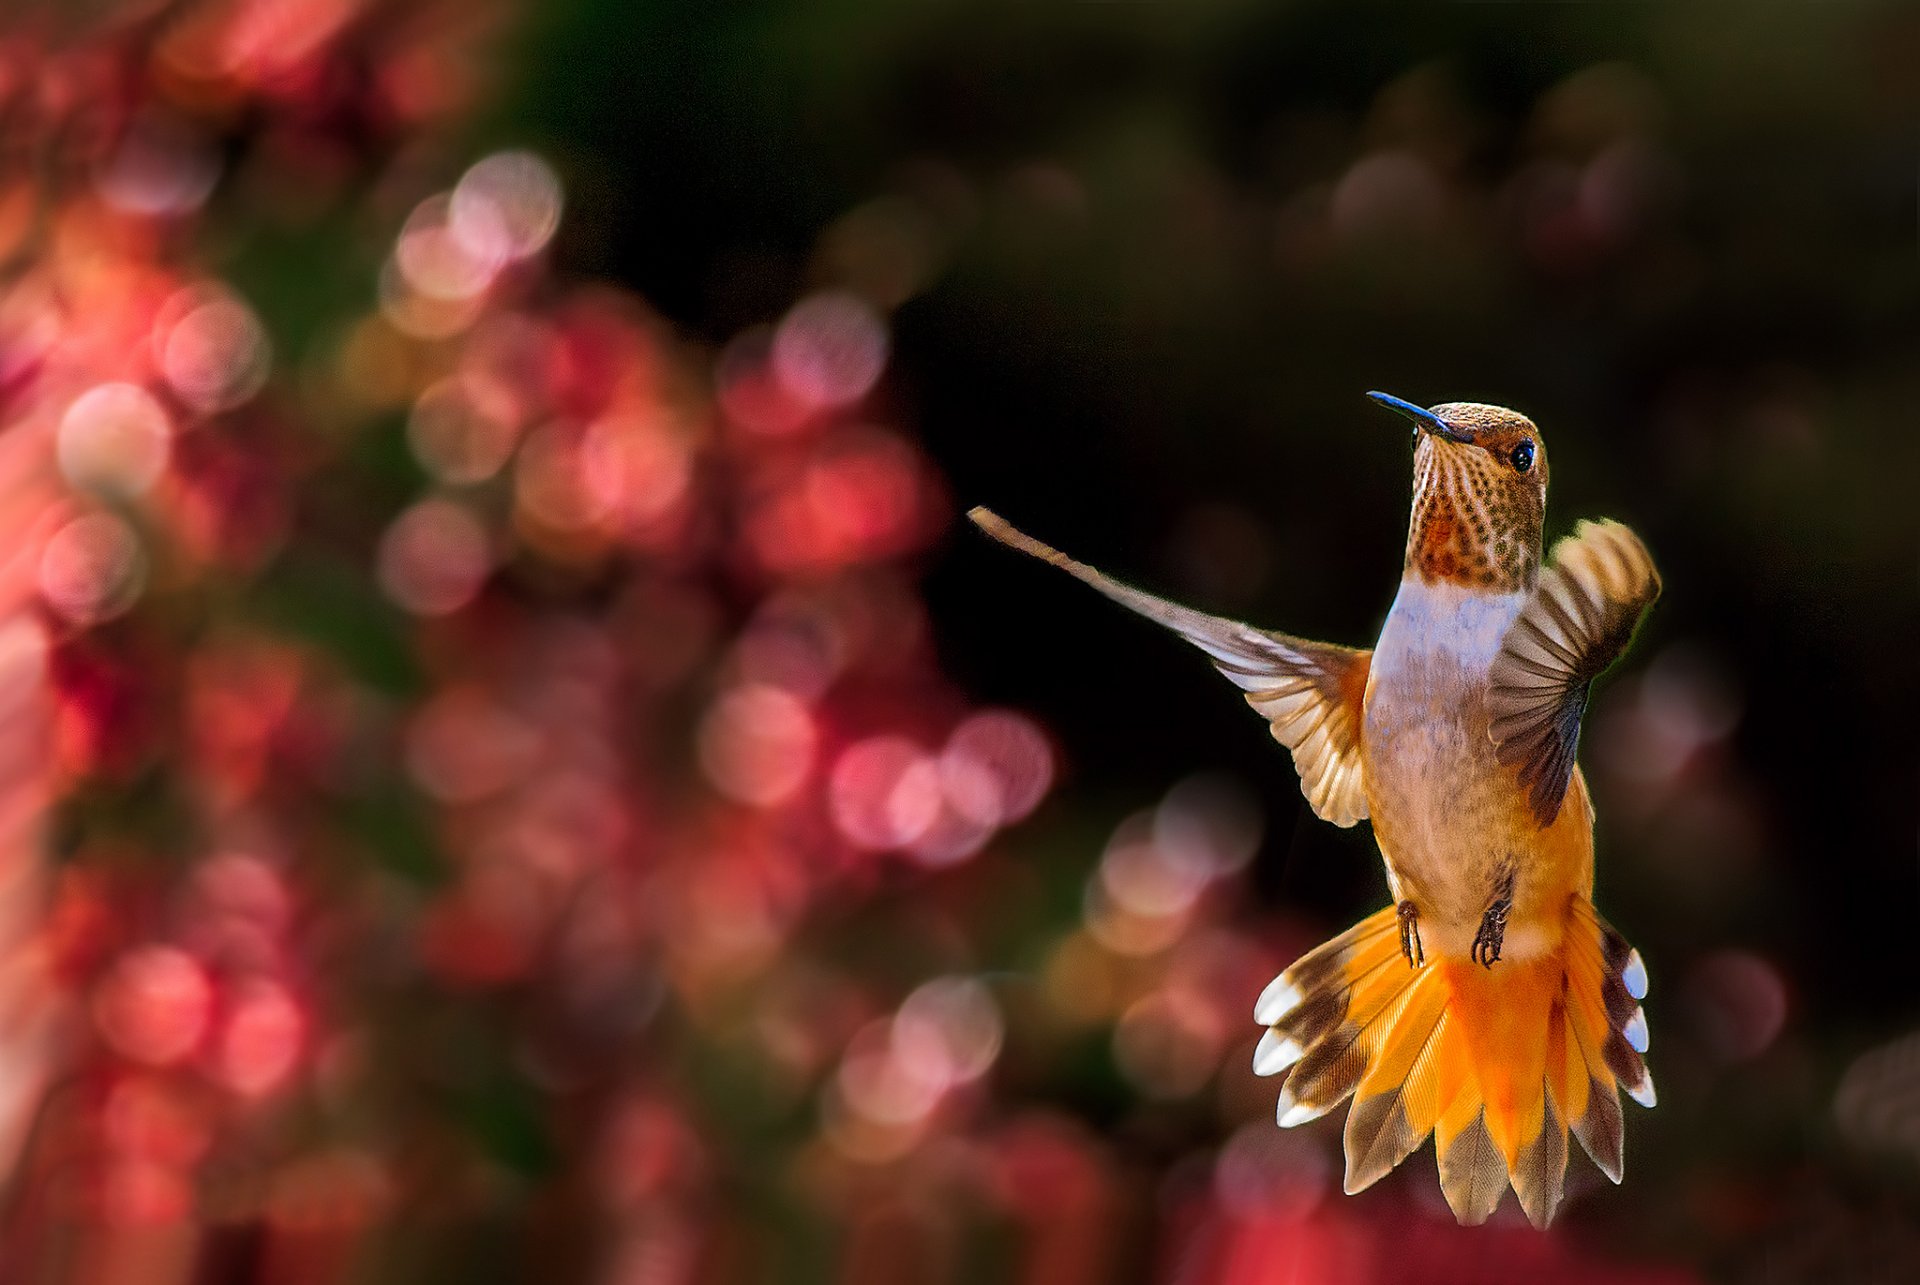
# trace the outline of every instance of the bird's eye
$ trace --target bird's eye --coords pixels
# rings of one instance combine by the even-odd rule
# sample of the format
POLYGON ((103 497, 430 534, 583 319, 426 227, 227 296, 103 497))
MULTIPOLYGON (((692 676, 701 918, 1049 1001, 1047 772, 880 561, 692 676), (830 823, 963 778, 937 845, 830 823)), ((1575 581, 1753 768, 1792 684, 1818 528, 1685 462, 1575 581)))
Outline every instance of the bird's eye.
POLYGON ((1534 462, 1535 452, 1534 443, 1530 440, 1523 440, 1511 449, 1509 456, 1510 462, 1517 471, 1523 473, 1528 471, 1534 462))

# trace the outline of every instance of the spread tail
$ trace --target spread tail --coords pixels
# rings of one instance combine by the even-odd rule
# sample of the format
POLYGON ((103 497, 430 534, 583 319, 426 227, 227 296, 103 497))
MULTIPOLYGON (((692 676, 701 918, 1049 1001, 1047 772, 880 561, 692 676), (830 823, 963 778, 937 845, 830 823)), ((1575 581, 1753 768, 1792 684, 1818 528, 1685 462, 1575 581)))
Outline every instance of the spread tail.
POLYGON ((1623 1126, 1617 1088, 1651 1108, 1655 1092, 1641 1057, 1647 1046, 1646 1023, 1637 1001, 1646 994, 1646 972, 1639 957, 1582 896, 1571 903, 1559 949, 1529 958, 1508 958, 1488 968, 1468 959, 1436 958, 1412 968, 1401 951, 1398 912, 1390 906, 1304 956, 1268 985, 1256 1005, 1255 1019, 1270 1028, 1254 1053, 1256 1074, 1289 1073, 1279 1099, 1277 1122, 1285 1128, 1321 1116, 1353 1096, 1345 1128, 1346 1192, 1368 1188, 1434 1135, 1443 1194, 1462 1224, 1483 1223, 1511 1184, 1531 1223, 1545 1227, 1561 1200, 1570 1132, 1614 1183, 1622 1177, 1623 1126))

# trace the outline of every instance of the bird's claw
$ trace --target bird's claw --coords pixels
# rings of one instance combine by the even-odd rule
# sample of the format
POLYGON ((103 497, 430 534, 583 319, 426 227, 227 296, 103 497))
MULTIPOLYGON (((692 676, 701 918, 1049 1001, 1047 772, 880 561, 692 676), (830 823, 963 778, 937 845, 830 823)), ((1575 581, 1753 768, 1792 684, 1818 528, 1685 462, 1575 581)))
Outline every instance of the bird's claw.
POLYGON ((1418 909, 1410 899, 1401 901, 1397 908, 1399 920, 1400 943, 1402 952, 1411 967, 1418 967, 1424 964, 1424 951, 1418 927, 1418 909))
POLYGON ((1510 873, 1502 883, 1500 893, 1485 911, 1470 948, 1472 959, 1488 969, 1500 958, 1508 918, 1512 905, 1513 878, 1510 873))

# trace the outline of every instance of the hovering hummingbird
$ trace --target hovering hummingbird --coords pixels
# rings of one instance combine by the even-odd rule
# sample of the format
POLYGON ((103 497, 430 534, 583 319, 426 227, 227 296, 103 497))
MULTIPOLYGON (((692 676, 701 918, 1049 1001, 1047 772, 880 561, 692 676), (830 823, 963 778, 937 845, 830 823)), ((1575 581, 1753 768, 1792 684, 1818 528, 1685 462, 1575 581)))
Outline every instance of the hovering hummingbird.
POLYGON ((1376 645, 1369 651, 1315 642, 1200 613, 1128 587, 1024 534, 984 507, 969 516, 992 537, 1052 564, 1197 645, 1263 716, 1292 756, 1313 811, 1339 827, 1371 818, 1394 903, 1301 957, 1263 990, 1253 1015, 1267 1030, 1253 1055, 1256 1074, 1287 1073, 1276 1114, 1282 1128, 1313 1120, 1353 1097, 1345 1125, 1346 1192, 1365 1190, 1434 1135, 1442 1192, 1461 1223, 1483 1223, 1511 1184, 1530 1221, 1546 1226, 1562 1198, 1569 1129, 1614 1183, 1622 1179, 1623 1123, 1617 1088, 1651 1108, 1656 1095, 1641 1056, 1648 1048, 1643 960, 1594 910, 1593 809, 1574 755, 1591 682, 1621 655, 1662 584, 1642 541, 1618 522, 1583 522, 1541 563, 1548 460, 1538 427, 1514 410, 1468 402, 1423 408, 1376 391, 1368 396, 1413 421, 1414 490, 1402 581, 1376 645))

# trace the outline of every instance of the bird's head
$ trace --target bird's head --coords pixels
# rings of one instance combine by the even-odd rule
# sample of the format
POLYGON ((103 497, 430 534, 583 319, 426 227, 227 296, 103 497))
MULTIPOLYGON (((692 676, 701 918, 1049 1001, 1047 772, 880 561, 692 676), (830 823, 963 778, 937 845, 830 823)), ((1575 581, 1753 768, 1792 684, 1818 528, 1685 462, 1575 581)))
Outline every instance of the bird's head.
POLYGON ((1460 402, 1424 408, 1377 391, 1368 396, 1413 421, 1414 486, 1405 571, 1426 581, 1447 581, 1476 590, 1513 593, 1530 587, 1538 570, 1548 478, 1547 454, 1538 429, 1526 416, 1499 406, 1460 402))

